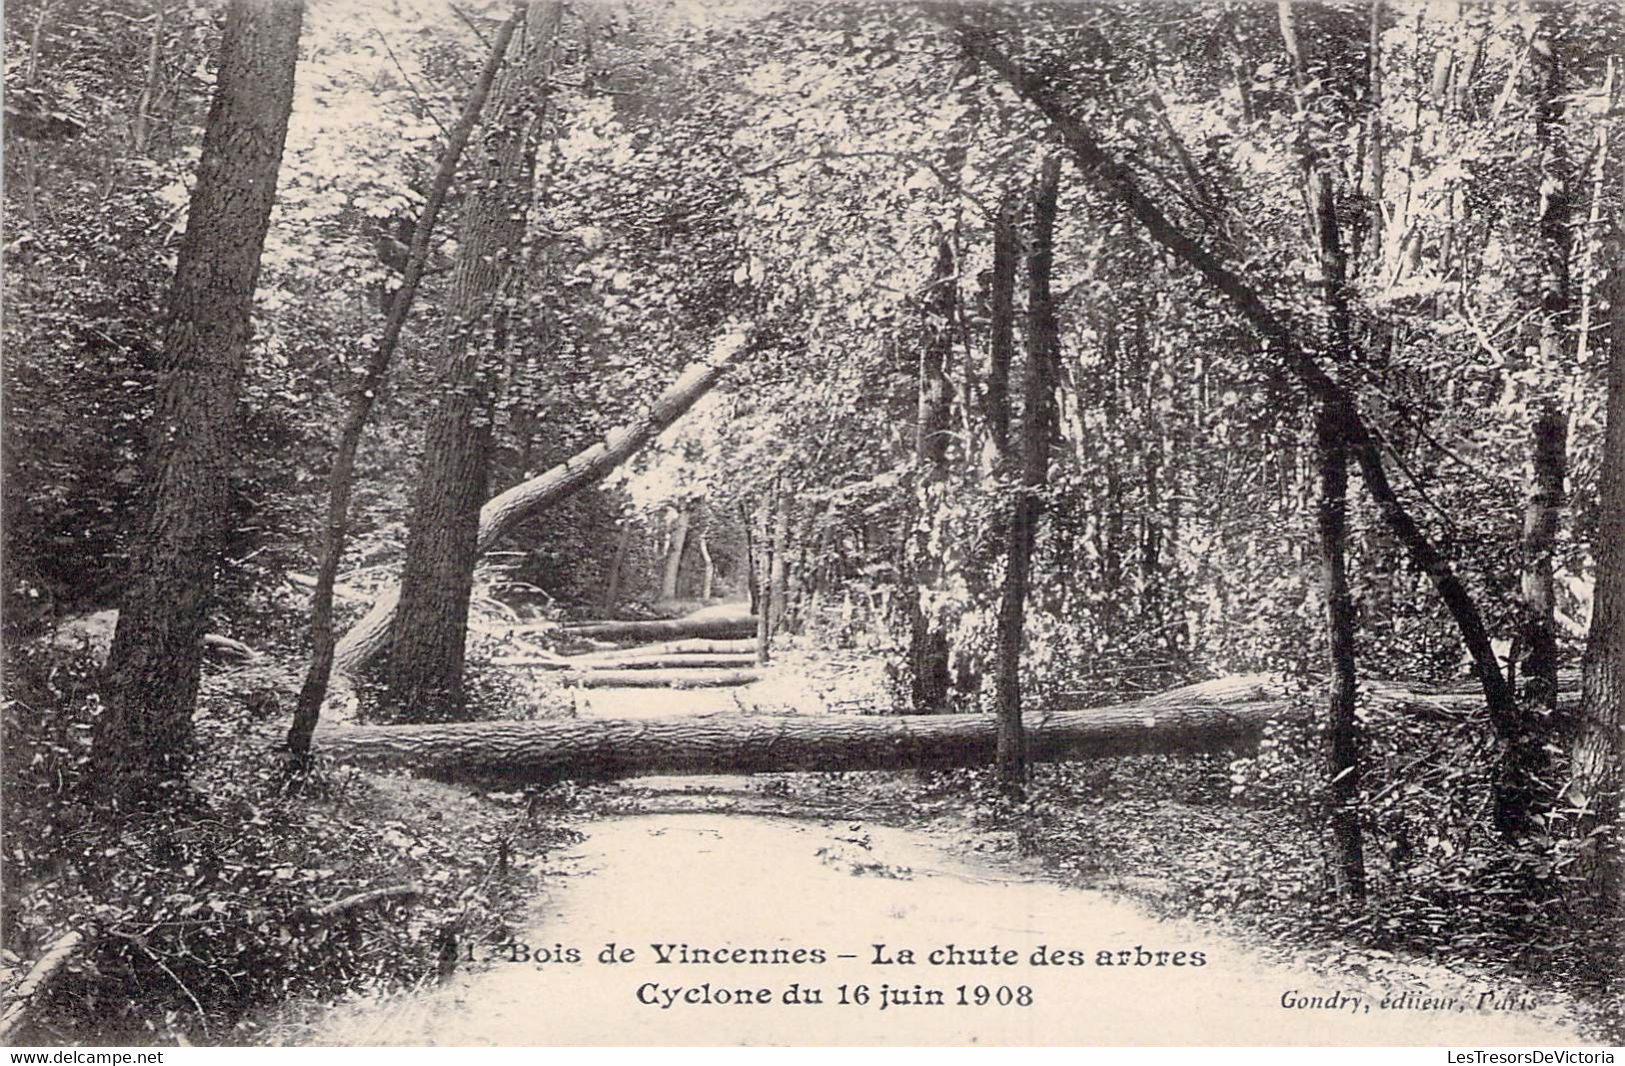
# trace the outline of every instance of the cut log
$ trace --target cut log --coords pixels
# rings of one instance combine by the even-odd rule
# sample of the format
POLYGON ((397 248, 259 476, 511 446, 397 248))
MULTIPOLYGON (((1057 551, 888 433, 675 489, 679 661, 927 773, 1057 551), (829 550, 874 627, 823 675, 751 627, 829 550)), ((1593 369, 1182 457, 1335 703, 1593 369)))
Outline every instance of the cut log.
POLYGON ((586 653, 568 658, 582 661, 603 659, 608 660, 634 655, 643 656, 682 655, 729 655, 754 656, 755 641, 749 638, 732 640, 706 640, 702 639, 678 640, 616 649, 612 651, 586 653))
MULTIPOLYGON (((732 366, 761 343, 753 331, 734 329, 718 339, 709 358, 686 369, 637 421, 617 429, 563 463, 492 498, 481 507, 477 551, 483 553, 521 522, 604 477, 680 418, 725 375, 732 366)), ((352 674, 385 648, 400 594, 398 585, 383 591, 370 611, 341 640, 335 652, 335 670, 352 674)))
POLYGON ((742 616, 730 618, 717 618, 623 621, 587 623, 569 626, 565 630, 570 636, 588 639, 630 642, 639 642, 665 639, 674 640, 686 638, 719 639, 736 639, 752 635, 756 632, 757 621, 755 617, 742 616))
MULTIPOLYGON (((692 716, 646 719, 588 719, 342 728, 318 736, 323 753, 346 763, 407 768, 440 780, 506 787, 549 784, 565 780, 603 780, 654 774, 685 774, 934 769, 988 765, 996 751, 996 724, 991 717, 969 714, 928 716, 692 716)), ((1037 761, 1103 758, 1138 754, 1211 752, 1255 744, 1266 722, 1304 713, 1289 703, 1273 699, 1222 705, 1194 697, 1027 716, 1025 724, 1030 758, 1037 761)))
POLYGON ((752 652, 709 655, 582 656, 509 656, 492 659, 495 665, 539 669, 586 670, 677 670, 746 668, 754 665, 755 657, 752 652))
POLYGON ((575 687, 586 688, 659 688, 682 689, 744 686, 760 680, 763 675, 756 670, 697 670, 663 671, 634 669, 628 670, 601 669, 567 675, 564 683, 575 687))

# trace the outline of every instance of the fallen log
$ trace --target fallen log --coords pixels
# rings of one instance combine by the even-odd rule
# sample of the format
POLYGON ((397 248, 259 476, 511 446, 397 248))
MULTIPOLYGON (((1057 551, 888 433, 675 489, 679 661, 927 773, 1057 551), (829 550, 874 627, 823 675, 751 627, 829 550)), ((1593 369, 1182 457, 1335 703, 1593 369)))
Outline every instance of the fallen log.
POLYGON ((753 639, 745 638, 734 640, 712 640, 698 639, 678 640, 616 649, 612 651, 587 653, 573 658, 583 659, 610 658, 631 655, 713 655, 734 654, 754 656, 755 643, 753 639))
POLYGON ((261 653, 244 643, 222 635, 209 633, 204 635, 203 644, 206 652, 214 657, 242 662, 255 662, 261 658, 261 653))
POLYGON ((658 688, 683 689, 742 686, 761 680, 762 674, 754 670, 694 670, 670 671, 601 669, 566 675, 565 684, 581 688, 658 688))
POLYGON ((491 661, 496 665, 542 669, 595 671, 600 670, 664 670, 731 669, 748 667, 754 664, 754 654, 749 652, 710 655, 694 654, 622 656, 569 656, 525 655, 497 657, 491 661))
POLYGON ((735 639, 754 635, 758 623, 753 615, 728 618, 714 618, 623 621, 585 623, 567 627, 565 631, 569 636, 589 639, 638 643, 660 639, 675 640, 690 638, 717 639, 735 639))
MULTIPOLYGON (((318 735, 321 753, 345 763, 406 768, 440 780, 503 787, 552 784, 564 780, 604 780, 654 774, 749 774, 773 772, 938 769, 987 765, 996 751, 996 725, 992 717, 970 714, 927 716, 688 716, 646 719, 587 719, 338 728, 318 735)), ((1295 717, 1304 711, 1281 700, 1252 700, 1224 706, 1195 697, 1025 716, 1030 758, 1035 761, 1090 759, 1154 753, 1202 753, 1253 745, 1269 720, 1295 717)))
POLYGON ((83 933, 71 930, 53 943, 34 965, 26 976, 8 994, 9 1003, 0 1017, 0 1043, 9 1043, 14 1033, 22 1026, 34 1004, 59 973, 72 958, 84 940, 83 933))
POLYGON ((412 900, 422 895, 422 886, 415 881, 402 884, 359 892, 313 909, 311 913, 315 918, 324 919, 351 912, 385 900, 412 900))

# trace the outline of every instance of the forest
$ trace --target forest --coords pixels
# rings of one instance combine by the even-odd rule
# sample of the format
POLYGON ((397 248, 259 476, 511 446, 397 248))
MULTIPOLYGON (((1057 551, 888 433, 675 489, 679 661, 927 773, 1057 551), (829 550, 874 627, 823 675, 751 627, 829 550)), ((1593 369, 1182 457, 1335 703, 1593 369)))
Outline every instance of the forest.
POLYGON ((4 851, 0 879, 0 1038, 11 1043, 344 1043, 310 1019, 319 1006, 470 980, 492 948, 521 941, 553 857, 683 804, 750 815, 873 822, 875 833, 953 833, 952 852, 1007 852, 1059 885, 1124 892, 1140 909, 1392 982, 1438 972, 1530 991, 1571 1041, 1625 1038, 1619 966, 1625 922, 1625 127, 1625 6, 1552 0, 839 0, 389 0, 17 0, 5 6, 3 423, 4 851))

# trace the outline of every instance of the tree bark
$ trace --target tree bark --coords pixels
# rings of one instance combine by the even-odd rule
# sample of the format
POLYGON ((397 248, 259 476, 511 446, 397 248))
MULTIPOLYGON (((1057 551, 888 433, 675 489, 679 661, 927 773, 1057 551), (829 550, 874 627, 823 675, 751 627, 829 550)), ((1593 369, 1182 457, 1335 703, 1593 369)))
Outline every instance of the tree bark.
POLYGON ((1015 197, 1008 189, 1002 197, 995 224, 992 272, 990 284, 990 362, 985 401, 988 430, 997 456, 1002 460, 1008 454, 1010 415, 1009 380, 1014 351, 1014 288, 1019 256, 1017 242, 1015 197))
POLYGON ((1329 863, 1338 897, 1355 902, 1366 897, 1366 879, 1359 807, 1363 766, 1363 740, 1357 715, 1356 618, 1346 567, 1348 455, 1346 441, 1346 412, 1322 403, 1315 416, 1320 483, 1317 523, 1321 561, 1321 586, 1325 606, 1330 674, 1327 687, 1328 727, 1327 742, 1329 863))
POLYGON ((769 577, 771 592, 770 609, 765 613, 769 619, 769 639, 778 634, 786 619, 789 598, 788 591, 788 543, 790 520, 790 510, 789 501, 781 490, 777 495, 772 545, 772 561, 769 577))
POLYGON ((530 667, 539 669, 584 671, 597 670, 661 670, 665 671, 708 668, 729 669, 749 667, 755 663, 754 653, 748 651, 741 653, 693 654, 655 654, 614 657, 600 657, 591 655, 552 657, 526 656, 503 656, 493 660, 497 665, 530 667))
POLYGON ((1625 783, 1625 586, 1625 270, 1616 263, 1613 272, 1609 353, 1607 365, 1607 420, 1599 478, 1597 530, 1593 548, 1596 570, 1593 610, 1582 670, 1582 692, 1576 731, 1571 747, 1570 779, 1563 798, 1580 813, 1573 834, 1583 842, 1580 867, 1589 884, 1591 898, 1600 914, 1625 914, 1625 833, 1620 824, 1622 787, 1625 783))
MULTIPOLYGON (((340 761, 403 768, 446 781, 508 786, 540 786, 566 780, 603 780, 650 774, 677 774, 934 769, 985 766, 995 757, 999 730, 994 718, 978 715, 899 716, 876 714, 851 716, 692 716, 629 720, 606 719, 471 723, 333 729, 318 736, 320 751, 340 761)), ((1195 697, 1026 716, 1027 754, 1032 761, 1108 758, 1129 755, 1209 752, 1254 745, 1267 721, 1293 716, 1290 705, 1273 699, 1221 704, 1195 697)))
POLYGON ((144 523, 133 547, 130 572, 101 688, 106 707, 94 729, 94 761, 104 784, 133 794, 184 772, 201 669, 202 645, 227 510, 228 472, 235 457, 236 407, 251 330, 253 301, 291 106, 303 6, 298 0, 236 0, 228 10, 213 101, 170 298, 145 475, 144 523))
POLYGON ((347 540, 348 513, 353 487, 355 462, 364 430, 397 348, 427 262, 433 231, 460 161, 518 23, 517 13, 501 27, 479 78, 449 136, 421 214, 414 229, 404 275, 393 300, 377 348, 372 352, 341 427, 329 478, 328 506, 321 558, 315 584, 311 621, 312 659, 299 696, 286 745, 297 758, 306 755, 326 695, 333 665, 336 640, 333 622, 334 587, 347 540))
POLYGON ((757 571, 752 519, 749 509, 743 500, 738 505, 743 535, 743 568, 746 579, 750 611, 752 615, 761 615, 759 581, 757 571))
POLYGON ((1007 563, 998 616, 996 678, 997 722, 996 773, 1002 788, 1014 794, 1025 786, 1028 760, 1019 672, 1032 556, 1047 482, 1059 356, 1059 335, 1051 289, 1060 171, 1060 156, 1052 154, 1045 159, 1032 195, 1033 217, 1027 268, 1028 298, 1020 481, 1011 504, 1007 538, 1007 563))
POLYGON ((911 711, 916 714, 938 713, 945 709, 949 687, 949 645, 940 619, 936 618, 929 602, 932 592, 941 586, 944 570, 940 552, 933 547, 932 529, 948 473, 948 443, 951 430, 951 387, 946 369, 952 344, 957 288, 957 275, 951 233, 945 230, 938 238, 937 256, 925 309, 925 338, 919 356, 915 453, 915 526, 910 545, 910 578, 912 582, 910 616, 911 711))
MULTIPOLYGON (((936 257, 922 310, 923 340, 918 364, 914 484, 915 496, 914 532, 909 545, 909 577, 912 582, 910 616, 911 711, 917 715, 945 711, 951 682, 949 667, 950 650, 944 625, 930 601, 943 584, 946 572, 945 561, 932 533, 949 473, 948 448, 952 427, 952 386, 948 370, 959 309, 959 266, 955 254, 957 216, 952 224, 939 224, 936 242, 936 257)), ((956 215, 961 173, 966 159, 968 139, 955 139, 946 153, 944 172, 956 215)), ((972 124, 976 118, 975 59, 966 57, 952 76, 972 124)))
POLYGON ((690 518, 688 510, 684 507, 678 510, 671 536, 671 542, 665 562, 661 593, 663 599, 668 600, 676 599, 678 595, 682 560, 687 541, 690 518))
POLYGON ((635 668, 621 670, 603 669, 570 674, 562 678, 562 684, 583 688, 639 688, 680 690, 699 688, 732 687, 747 685, 761 679, 762 672, 752 669, 696 669, 682 668, 670 670, 635 668))
POLYGON ((641 644, 636 647, 589 653, 568 657, 574 659, 612 662, 634 656, 701 655, 734 655, 744 659, 754 655, 755 642, 753 638, 735 639, 688 639, 649 644, 641 644))
POLYGON ((1494 821, 1506 836, 1518 837, 1530 829, 1537 798, 1545 789, 1525 768, 1523 719, 1513 691, 1501 669, 1478 607, 1458 575, 1400 500, 1387 477, 1379 442, 1367 427, 1352 396, 1298 342, 1292 329, 1265 303, 1258 290, 1168 218, 1142 190, 1133 172, 1104 149, 1091 130, 1069 110, 1056 91, 1004 54, 987 32, 964 22, 959 8, 946 21, 959 32, 961 43, 1003 76, 1015 92, 1037 108, 1061 136, 1079 166, 1143 226, 1150 237, 1210 282, 1276 352, 1314 398, 1346 404, 1350 450, 1382 518, 1403 545, 1416 568, 1427 575, 1450 613, 1473 662, 1506 769, 1496 786, 1494 821))
POLYGON ((715 576, 715 564, 709 548, 707 533, 702 532, 698 544, 704 566, 700 598, 702 602, 709 601, 713 596, 715 576))
MULTIPOLYGON (((1326 740, 1328 856, 1338 897, 1351 901, 1363 900, 1367 892, 1359 809, 1363 754, 1357 710, 1356 616, 1346 570, 1349 407, 1335 396, 1322 396, 1315 407, 1315 429, 1319 487, 1317 526, 1330 673, 1327 688, 1328 723, 1326 740)), ((1328 324, 1327 346, 1334 362, 1346 366, 1352 360, 1352 322, 1347 290, 1348 261, 1341 234, 1330 175, 1322 168, 1312 134, 1307 66, 1296 31, 1292 0, 1279 0, 1278 13, 1284 44, 1293 68, 1297 110, 1301 127, 1306 223, 1317 254, 1328 324)))
POLYGON ((521 260, 534 175, 536 123, 550 86, 560 4, 538 0, 527 8, 525 49, 521 61, 509 64, 495 93, 495 109, 474 180, 464 194, 457 254, 441 341, 434 401, 427 415, 424 453, 410 518, 383 705, 384 713, 392 718, 427 720, 460 717, 464 712, 463 672, 468 610, 478 549, 480 506, 485 497, 493 435, 491 390, 484 355, 499 350, 509 330, 509 301, 500 297, 521 260))
POLYGON ((1384 86, 1381 41, 1383 26, 1384 0, 1371 0, 1368 22, 1368 47, 1365 162, 1363 180, 1367 209, 1364 215, 1365 237, 1363 242, 1369 262, 1381 265, 1384 241, 1385 153, 1385 128, 1382 115, 1384 86))
POLYGON ((774 488, 768 498, 767 511, 763 516, 764 534, 761 547, 762 561, 758 582, 759 594, 755 633, 757 662, 765 666, 771 659, 772 615, 774 607, 773 588, 770 576, 774 558, 773 543, 771 532, 773 512, 782 506, 776 480, 774 488))
MULTIPOLYGON (((1524 656, 1521 665, 1525 701, 1531 712, 1555 713, 1558 653, 1553 584, 1553 559, 1565 496, 1568 420, 1550 385, 1570 364, 1568 335, 1575 309, 1569 272, 1574 217, 1570 167, 1563 126, 1566 112, 1561 54, 1549 19, 1530 44, 1530 59, 1537 86, 1536 139, 1541 151, 1538 224, 1541 314, 1536 375, 1538 395, 1532 398, 1531 451, 1531 481, 1525 510, 1522 549, 1520 645, 1524 656)), ((1546 731, 1533 717, 1525 727, 1537 733, 1546 731)))
POLYGON ((602 605, 606 608, 614 608, 618 603, 623 572, 634 534, 635 525, 631 519, 624 519, 621 524, 617 539, 616 547, 606 584, 602 605))
POLYGON ((568 627, 566 631, 570 636, 609 641, 642 642, 650 640, 709 639, 727 640, 754 635, 757 627, 757 617, 656 620, 590 623, 568 627))
MULTIPOLYGON (((734 362, 754 349, 754 342, 738 331, 721 337, 710 360, 693 365, 677 378, 641 418, 608 434, 605 439, 579 452, 565 462, 490 499, 479 512, 478 550, 482 553, 519 524, 607 475, 688 411, 703 396, 725 375, 734 362)), ((335 652, 335 668, 351 674, 369 661, 386 646, 396 610, 398 591, 390 588, 380 595, 368 613, 342 639, 335 652)))

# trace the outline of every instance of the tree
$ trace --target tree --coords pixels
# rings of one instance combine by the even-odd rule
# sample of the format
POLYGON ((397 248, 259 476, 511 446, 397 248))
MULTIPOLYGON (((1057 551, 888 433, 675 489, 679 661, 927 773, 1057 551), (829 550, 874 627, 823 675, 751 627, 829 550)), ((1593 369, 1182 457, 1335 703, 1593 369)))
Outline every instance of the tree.
POLYGON ((95 729, 95 759, 109 784, 138 791, 157 780, 177 778, 184 769, 201 669, 202 646, 220 553, 238 397, 250 334, 254 295, 291 108, 303 7, 301 0, 235 0, 228 11, 212 105, 166 318, 157 407, 150 430, 145 480, 146 516, 133 558, 102 686, 106 708, 95 729))
MULTIPOLYGON (((1327 744, 1329 862, 1339 897, 1352 900, 1364 899, 1367 889, 1358 805, 1361 791, 1362 747, 1357 713, 1356 616, 1347 573, 1347 498, 1350 409, 1342 396, 1324 395, 1315 403, 1314 418, 1319 490, 1317 524, 1329 662, 1327 744)), ((1354 331, 1348 289, 1349 259, 1342 235, 1331 177, 1315 146, 1306 60, 1298 37, 1292 0, 1280 0, 1278 8, 1282 36, 1292 68, 1300 131, 1307 230, 1316 255, 1328 327, 1325 346, 1334 364, 1347 369, 1353 362, 1354 331)))
POLYGON ((1427 575, 1455 622, 1479 680, 1500 751, 1494 801, 1494 823, 1503 834, 1513 838, 1527 833, 1545 788, 1537 773, 1543 761, 1538 738, 1530 732, 1513 690, 1497 659, 1483 615, 1468 587, 1398 495, 1389 478, 1381 444, 1364 421, 1354 397, 1314 358, 1291 323, 1264 299, 1261 290, 1225 262, 1223 257, 1183 228, 1146 193, 1134 172, 1107 150, 1092 128, 1074 113, 1055 87, 1004 53, 990 32, 952 15, 947 21, 959 31, 961 43, 1007 80, 1013 90, 1037 108, 1056 129, 1083 173, 1091 177, 1154 240, 1202 276, 1259 334, 1314 400, 1344 405, 1347 440, 1363 480, 1382 517, 1419 571, 1427 575))
MULTIPOLYGON (((616 429, 562 463, 491 498, 479 509, 476 551, 481 554, 526 519, 539 514, 606 476, 684 415, 740 361, 761 348, 763 338, 748 327, 727 329, 716 341, 708 357, 687 368, 632 422, 616 429)), ((346 633, 335 650, 335 668, 353 674, 387 647, 399 600, 399 589, 387 588, 380 593, 365 616, 346 633)))
POLYGON ((361 439, 411 311, 428 256, 433 231, 467 143, 479 119, 484 103, 520 19, 517 13, 499 29, 486 63, 446 144, 424 208, 413 229, 409 256, 402 281, 388 305, 388 315, 381 337, 354 392, 337 443, 329 477, 328 509, 311 613, 311 661, 298 700, 287 743, 291 753, 300 758, 307 754, 332 672, 336 639, 333 621, 334 588, 345 547, 356 458, 361 439))
POLYGON ((1032 193, 1032 220, 1027 261, 1026 357, 1019 480, 1013 491, 1008 523, 1006 571, 999 609, 996 690, 998 727, 995 765, 1000 783, 1007 791, 1018 792, 1026 782, 1027 745, 1024 733, 1020 665, 1025 622, 1025 610, 1038 524, 1042 515, 1055 417, 1055 393, 1059 356, 1059 333, 1051 287, 1054 258, 1054 238, 1060 175, 1060 157, 1052 154, 1045 159, 1032 193))
POLYGON ((397 717, 454 717, 462 713, 466 621, 478 551, 479 509, 485 500, 493 435, 493 403, 488 364, 518 322, 513 312, 534 173, 537 126, 543 117, 542 102, 550 91, 561 5, 547 0, 535 0, 526 11, 524 50, 503 74, 475 176, 464 197, 460 219, 458 256, 451 283, 451 302, 442 331, 435 401, 427 417, 424 456, 412 507, 384 700, 385 712, 397 717))
MULTIPOLYGON (((948 637, 930 601, 942 584, 945 569, 940 548, 933 545, 932 532, 949 472, 949 445, 952 428, 952 389, 948 372, 959 312, 959 264, 955 253, 956 223, 940 225, 935 236, 935 259, 922 310, 923 332, 918 369, 915 438, 915 527, 910 549, 910 577, 914 584, 910 613, 911 710, 918 715, 944 711, 950 686, 948 637)), ((957 138, 946 153, 945 170, 949 195, 958 199, 968 140, 957 138)), ((954 71, 953 82, 966 95, 975 88, 976 63, 969 58, 954 71)))
MULTIPOLYGON (((1569 270, 1574 219, 1570 169, 1563 126, 1566 104, 1564 57, 1554 18, 1546 16, 1530 44, 1531 65, 1536 85, 1536 141, 1540 151, 1536 255, 1540 265, 1539 296, 1539 336, 1534 377, 1539 394, 1531 399, 1531 480, 1525 509, 1521 573, 1522 614, 1520 632, 1524 694, 1530 714, 1553 715, 1557 709, 1558 646, 1554 612, 1553 559, 1564 502, 1567 473, 1568 416, 1552 384, 1572 361, 1568 353, 1575 309, 1569 270)), ((1545 732, 1539 721, 1531 719, 1525 728, 1536 734, 1545 732)))
POLYGON ((1606 426, 1598 493, 1598 519, 1593 551, 1596 561, 1594 604, 1582 670, 1582 694, 1577 729, 1571 745, 1570 779, 1563 798, 1580 812, 1575 834, 1581 842, 1581 872, 1588 882, 1591 896, 1601 913, 1625 912, 1625 843, 1621 825, 1621 789, 1625 782, 1625 597, 1625 271, 1615 264, 1610 305, 1610 333, 1606 375, 1606 426))

